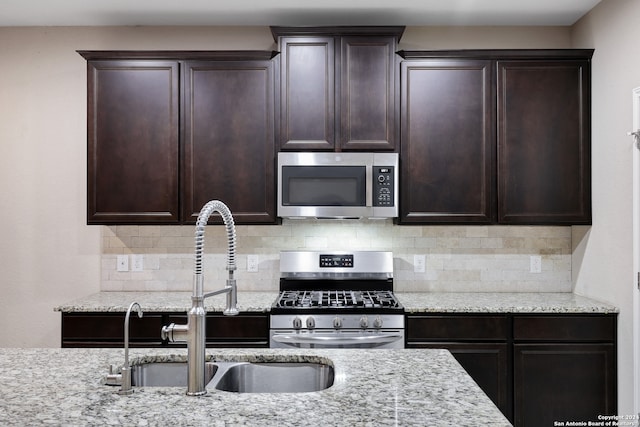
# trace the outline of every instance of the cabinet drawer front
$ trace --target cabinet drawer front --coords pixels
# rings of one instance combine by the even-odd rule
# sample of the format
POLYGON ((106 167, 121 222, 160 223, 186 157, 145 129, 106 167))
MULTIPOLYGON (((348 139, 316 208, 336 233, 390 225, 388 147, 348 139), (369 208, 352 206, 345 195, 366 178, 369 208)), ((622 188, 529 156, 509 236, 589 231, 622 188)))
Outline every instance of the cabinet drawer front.
POLYGON ((497 340, 506 341, 508 333, 508 324, 506 316, 446 316, 432 315, 428 316, 407 316, 407 341, 432 340, 497 340))
MULTIPOLYGON (((212 313, 208 313, 206 320, 206 337, 207 341, 240 341, 244 340, 261 341, 268 341, 269 329, 269 319, 267 315, 248 315, 226 316, 222 314, 212 313)), ((167 318, 169 323, 183 324, 187 323, 187 315, 171 315, 167 318)))
POLYGON ((603 316, 562 315, 564 316, 518 316, 514 317, 513 326, 514 332, 514 340, 519 341, 611 341, 615 340, 616 334, 616 317, 611 315, 603 316))
MULTIPOLYGON (((124 325, 125 313, 116 313, 108 314, 67 314, 63 315, 62 326, 62 335, 64 340, 93 340, 97 341, 114 340, 122 343, 124 333, 124 325)), ((144 313, 142 319, 133 314, 130 317, 130 341, 143 340, 154 340, 160 342, 160 334, 162 326, 162 316, 149 314, 144 313)))
POLYGON ((241 315, 235 316, 213 315, 207 315, 207 339, 245 339, 268 340, 268 334, 269 324, 267 316, 261 316, 241 315))

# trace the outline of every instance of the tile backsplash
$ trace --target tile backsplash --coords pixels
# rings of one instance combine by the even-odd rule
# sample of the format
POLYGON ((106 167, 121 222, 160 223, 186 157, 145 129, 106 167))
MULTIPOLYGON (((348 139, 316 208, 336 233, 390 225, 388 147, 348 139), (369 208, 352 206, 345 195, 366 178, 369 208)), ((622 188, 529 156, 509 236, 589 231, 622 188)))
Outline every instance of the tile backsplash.
MULTIPOLYGON (((395 289, 399 292, 428 291, 471 292, 571 292, 571 227, 545 226, 396 226, 390 221, 360 220, 284 220, 282 225, 264 226, 237 226, 237 272, 238 286, 241 291, 274 291, 278 289, 279 251, 284 250, 391 250, 394 256, 395 289), (414 255, 425 255, 426 265, 425 273, 414 273, 414 255), (258 272, 247 272, 247 257, 251 253, 259 256, 258 272), (530 273, 531 256, 541 256, 541 273, 530 273)), ((194 226, 103 226, 101 291, 191 291, 193 274, 194 226), (132 257, 128 256, 129 272, 117 271, 117 255, 142 255, 142 271, 132 271, 132 257)), ((224 226, 207 226, 205 233, 204 277, 206 291, 221 288, 226 278, 226 240, 224 226)))

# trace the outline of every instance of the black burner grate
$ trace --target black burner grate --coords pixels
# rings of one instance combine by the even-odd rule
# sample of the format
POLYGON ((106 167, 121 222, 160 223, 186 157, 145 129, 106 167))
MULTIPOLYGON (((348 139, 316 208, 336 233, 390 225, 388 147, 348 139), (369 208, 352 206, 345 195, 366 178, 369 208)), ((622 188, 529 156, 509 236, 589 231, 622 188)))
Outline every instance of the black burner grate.
POLYGON ((286 290, 281 292, 273 307, 280 308, 397 308, 401 307, 394 295, 392 291, 351 291, 347 290, 297 291, 286 290))

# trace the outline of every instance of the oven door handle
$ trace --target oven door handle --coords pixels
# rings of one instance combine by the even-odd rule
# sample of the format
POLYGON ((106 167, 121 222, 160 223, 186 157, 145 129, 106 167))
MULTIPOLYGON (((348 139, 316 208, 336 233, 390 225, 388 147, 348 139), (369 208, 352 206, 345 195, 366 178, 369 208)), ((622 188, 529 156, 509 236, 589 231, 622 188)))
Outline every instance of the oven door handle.
POLYGON ((403 338, 403 334, 379 334, 348 336, 324 335, 312 334, 296 335, 275 334, 272 338, 275 341, 281 343, 296 344, 319 344, 323 343, 328 344, 346 345, 353 344, 385 344, 393 342, 403 338))

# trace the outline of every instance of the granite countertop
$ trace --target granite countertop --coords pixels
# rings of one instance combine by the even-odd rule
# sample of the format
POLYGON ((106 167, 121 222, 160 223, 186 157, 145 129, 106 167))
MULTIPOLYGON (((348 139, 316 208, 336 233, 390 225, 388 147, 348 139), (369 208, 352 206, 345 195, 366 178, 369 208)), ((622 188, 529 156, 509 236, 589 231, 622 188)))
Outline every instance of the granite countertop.
MULTIPOLYGON (((468 313, 599 313, 605 314, 614 313, 620 311, 615 306, 571 293, 423 293, 417 292, 411 293, 397 292, 396 295, 408 313, 432 312, 468 313)), ((100 292, 55 307, 55 311, 68 312, 125 312, 131 302, 136 301, 140 304, 145 312, 185 312, 191 307, 191 292, 100 292)), ((238 307, 241 312, 268 312, 279 292, 238 292, 238 307)), ((205 309, 211 312, 222 312, 226 306, 226 296, 220 295, 205 299, 205 309)))
MULTIPOLYGON (((138 388, 130 397, 117 394, 118 387, 102 385, 110 364, 121 366, 123 359, 123 349, 0 349, 0 394, 0 417, 3 425, 17 426, 46 424, 80 426, 128 425, 235 426, 443 426, 510 426, 509 422, 455 360, 448 351, 435 349, 370 350, 312 350, 236 349, 207 350, 208 358, 215 360, 260 361, 293 361, 319 358, 333 364, 335 371, 335 384, 324 391, 305 393, 251 393, 241 394, 210 389, 207 395, 200 397, 187 397, 183 387, 156 387, 138 388)), ((133 365, 144 361, 185 360, 186 350, 132 349, 130 355, 133 365)))
MULTIPOLYGON (((131 302, 135 301, 140 304, 144 312, 184 312, 189 310, 191 306, 191 292, 101 292, 77 299, 54 308, 55 311, 68 312, 126 312, 131 302)), ((237 306, 240 312, 268 312, 271 306, 276 299, 278 291, 270 292, 237 292, 237 306)), ((218 295, 205 299, 205 309, 210 312, 222 312, 226 307, 226 295, 218 295)))
POLYGON ((408 313, 432 312, 471 313, 598 313, 604 314, 618 313, 619 309, 612 305, 571 293, 397 293, 396 295, 403 305, 408 313))

